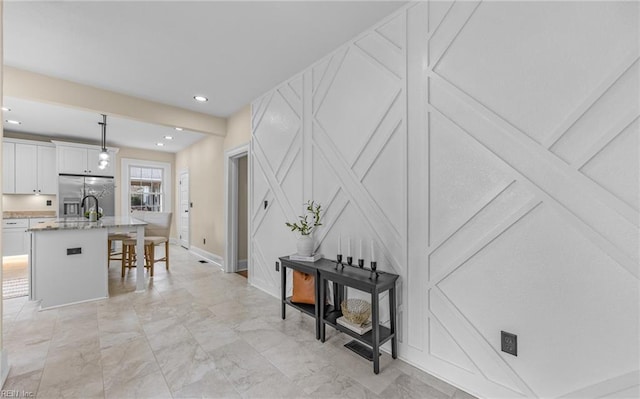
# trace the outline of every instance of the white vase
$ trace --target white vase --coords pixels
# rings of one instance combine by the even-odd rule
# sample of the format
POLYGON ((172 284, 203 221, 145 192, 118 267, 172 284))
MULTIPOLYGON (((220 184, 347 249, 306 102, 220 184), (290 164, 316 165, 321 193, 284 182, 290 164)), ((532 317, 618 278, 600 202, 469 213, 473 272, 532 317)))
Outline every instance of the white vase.
POLYGON ((311 256, 313 251, 313 247, 314 245, 312 237, 309 235, 301 235, 297 242, 297 254, 301 256, 311 256))

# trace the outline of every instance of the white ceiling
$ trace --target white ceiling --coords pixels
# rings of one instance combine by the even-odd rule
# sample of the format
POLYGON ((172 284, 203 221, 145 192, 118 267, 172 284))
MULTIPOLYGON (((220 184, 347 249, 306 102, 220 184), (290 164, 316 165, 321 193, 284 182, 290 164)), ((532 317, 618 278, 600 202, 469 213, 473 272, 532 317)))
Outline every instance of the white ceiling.
POLYGON ((271 88, 308 66, 404 4, 399 1, 287 1, 283 2, 211 1, 8 1, 4 0, 4 61, 7 65, 225 118, 271 88), (192 98, 197 94, 209 97, 207 104, 196 103, 192 98))
MULTIPOLYGON (((4 97, 4 105, 12 111, 3 112, 4 120, 9 119, 21 121, 20 125, 4 123, 5 134, 10 136, 10 131, 46 136, 65 141, 80 142, 88 144, 101 144, 101 127, 97 124, 102 121, 102 116, 97 113, 60 106, 36 102, 10 97, 4 97)), ((186 131, 177 131, 173 128, 146 123, 117 117, 109 116, 107 120, 106 138, 107 146, 116 147, 127 147, 138 148, 169 152, 177 152, 204 138, 204 134, 186 131), (172 140, 165 139, 164 136, 173 136, 172 140), (158 141, 165 144, 161 147, 157 146, 158 141)))

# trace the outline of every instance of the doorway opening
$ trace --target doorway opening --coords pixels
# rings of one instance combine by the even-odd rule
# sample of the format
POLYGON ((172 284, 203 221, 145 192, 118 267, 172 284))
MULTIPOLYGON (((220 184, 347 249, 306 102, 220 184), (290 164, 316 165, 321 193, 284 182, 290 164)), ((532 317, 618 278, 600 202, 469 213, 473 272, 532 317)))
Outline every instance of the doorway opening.
POLYGON ((179 216, 178 220, 179 226, 179 242, 182 247, 189 249, 190 216, 189 183, 189 172, 181 172, 179 176, 179 216))
POLYGON ((249 183, 249 161, 248 152, 249 148, 248 144, 225 152, 226 182, 225 186, 226 194, 226 211, 225 215, 226 229, 225 271, 229 273, 237 273, 251 280, 250 266, 248 217, 249 183))
POLYGON ((248 277, 247 272, 248 259, 247 255, 248 251, 248 178, 248 156, 245 154, 237 159, 237 194, 236 198, 238 211, 236 215, 237 230, 236 235, 237 244, 236 249, 236 272, 246 278, 248 277))

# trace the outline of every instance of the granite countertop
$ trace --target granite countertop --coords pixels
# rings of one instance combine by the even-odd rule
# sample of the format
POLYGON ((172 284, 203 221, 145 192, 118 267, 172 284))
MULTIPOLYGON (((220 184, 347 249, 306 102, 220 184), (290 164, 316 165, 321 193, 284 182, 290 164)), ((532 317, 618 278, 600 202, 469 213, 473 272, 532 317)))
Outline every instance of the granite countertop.
POLYGON ((7 219, 30 218, 46 218, 51 217, 56 218, 56 211, 3 211, 3 219, 7 219))
POLYGON ((89 220, 85 218, 62 218, 43 223, 28 229, 27 231, 40 231, 63 230, 83 230, 101 228, 122 227, 147 226, 146 222, 134 218, 130 216, 116 216, 112 217, 106 216, 95 222, 89 222, 89 220))

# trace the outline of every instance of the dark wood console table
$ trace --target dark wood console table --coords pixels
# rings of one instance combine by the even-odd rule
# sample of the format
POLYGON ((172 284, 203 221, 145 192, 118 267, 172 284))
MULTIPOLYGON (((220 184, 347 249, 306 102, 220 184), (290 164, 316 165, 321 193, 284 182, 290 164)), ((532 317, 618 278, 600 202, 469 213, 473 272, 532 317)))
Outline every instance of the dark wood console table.
POLYGON ((286 305, 291 306, 315 318, 316 324, 316 338, 325 341, 325 326, 328 325, 348 335, 372 348, 373 368, 375 374, 379 373, 379 347, 386 342, 391 340, 392 357, 397 359, 396 296, 395 284, 399 276, 395 274, 380 272, 377 278, 372 278, 369 270, 345 265, 336 269, 336 262, 326 259, 321 259, 316 262, 309 262, 293 261, 286 257, 281 257, 281 288, 282 318, 285 319, 286 305), (372 330, 362 335, 356 333, 338 324, 337 319, 342 316, 340 306, 346 286, 371 294, 372 330), (286 271, 287 267, 315 276, 315 305, 292 303, 290 297, 286 297, 286 271), (379 314, 379 294, 389 290, 390 324, 389 328, 380 325, 379 314), (333 283, 333 289, 335 307, 327 304, 325 300, 319 298, 326 298, 327 286, 329 282, 333 283))
POLYGON ((320 309, 318 297, 319 297, 319 283, 320 279, 316 262, 307 262, 290 260, 288 256, 284 257, 280 257, 281 269, 281 314, 283 321, 286 317, 286 306, 288 305, 315 318, 315 327, 316 339, 320 339, 320 309), (291 297, 287 297, 286 276, 286 272, 287 268, 309 274, 314 276, 315 286, 315 305, 297 303, 291 302, 291 297))
POLYGON ((398 275, 386 273, 380 273, 378 277, 370 278, 370 271, 348 266, 340 267, 336 270, 334 262, 328 261, 331 266, 323 268, 320 273, 319 295, 324 298, 327 280, 338 284, 338 290, 344 290, 345 286, 369 293, 371 297, 371 308, 372 330, 364 334, 360 335, 337 323, 337 319, 342 316, 339 303, 336 304, 336 308, 323 308, 319 309, 321 322, 320 331, 320 341, 325 342, 325 326, 329 325, 342 332, 371 347, 373 358, 373 369, 375 374, 379 374, 379 347, 391 339, 392 358, 397 359, 396 312, 396 297, 395 285, 398 275), (379 294, 389 290, 390 328, 385 327, 380 325, 379 314, 379 294))

